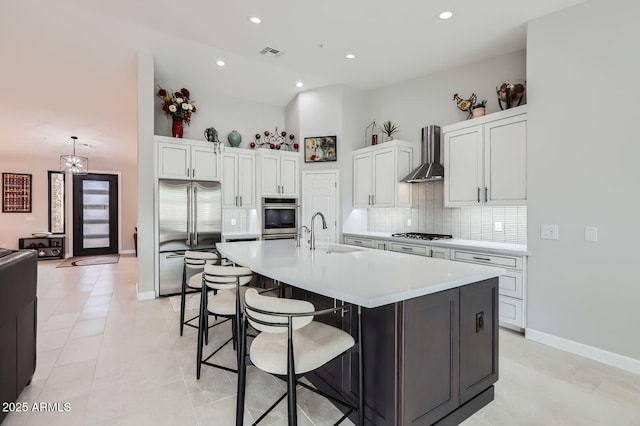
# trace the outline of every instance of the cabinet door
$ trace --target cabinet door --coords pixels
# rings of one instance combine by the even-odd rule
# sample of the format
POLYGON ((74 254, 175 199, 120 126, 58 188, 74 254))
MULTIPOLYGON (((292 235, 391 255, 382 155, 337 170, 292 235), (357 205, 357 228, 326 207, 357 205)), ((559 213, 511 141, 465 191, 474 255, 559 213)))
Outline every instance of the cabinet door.
POLYGON ((373 194, 373 163, 371 153, 353 156, 353 204, 355 208, 365 208, 370 207, 371 201, 371 197, 373 194))
POLYGON ((195 146, 191 148, 191 176, 193 180, 215 181, 220 179, 218 165, 218 157, 215 150, 212 148, 196 147, 195 146))
POLYGON ((431 257, 436 258, 449 260, 450 258, 450 249, 446 248, 436 247, 431 247, 431 257))
POLYGON ((240 154, 238 157, 238 174, 237 178, 238 186, 238 207, 255 208, 256 201, 255 198, 255 157, 251 155, 246 155, 240 154))
POLYGON ((279 191, 280 173, 280 160, 279 156, 271 154, 262 154, 260 159, 261 163, 261 192, 262 196, 275 196, 280 195, 279 191))
POLYGON ((464 403, 497 381, 498 377, 498 277, 465 286, 460 288, 460 404, 464 403))
POLYGON ((485 203, 490 204, 503 205, 526 204, 527 197, 526 186, 526 115, 521 115, 485 124, 484 134, 484 159, 485 166, 484 185, 487 189, 485 203))
POLYGON ((223 207, 237 207, 238 201, 238 155, 225 153, 222 157, 222 170, 223 174, 222 185, 222 191, 223 207))
MULTIPOLYGON (((403 425, 430 426, 459 406, 459 379, 458 375, 460 359, 460 330, 461 312, 459 290, 458 288, 408 300, 404 304, 403 322, 404 330, 402 346, 403 361, 402 382, 402 392, 405 402, 403 409, 403 425)), ((468 352, 476 352, 472 349, 468 352)))
POLYGON ((483 126, 475 126, 465 129, 455 131, 445 134, 445 179, 444 183, 445 191, 445 206, 456 206, 477 205, 481 203, 483 194, 481 194, 483 161, 482 150, 483 126))
POLYGON ((373 153, 373 182, 374 187, 373 196, 374 194, 373 203, 374 207, 394 207, 395 194, 398 184, 395 174, 395 157, 393 149, 387 149, 385 150, 377 151, 373 153))
POLYGON ((386 250, 387 248, 387 242, 385 241, 374 241, 375 248, 379 250, 386 250))
POLYGON ((280 187, 282 195, 292 196, 296 196, 299 194, 298 185, 298 168, 299 160, 298 158, 282 157, 280 160, 280 187))
POLYGON ((158 143, 158 178, 179 179, 190 179, 190 147, 188 146, 166 143, 158 143))

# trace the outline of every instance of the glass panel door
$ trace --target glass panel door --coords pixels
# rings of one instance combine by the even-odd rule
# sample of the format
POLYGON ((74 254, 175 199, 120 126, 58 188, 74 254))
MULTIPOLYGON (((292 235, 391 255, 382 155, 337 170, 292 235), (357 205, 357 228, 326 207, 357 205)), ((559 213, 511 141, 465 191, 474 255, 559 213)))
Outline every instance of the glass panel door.
POLYGON ((48 173, 49 195, 49 232, 56 234, 65 234, 65 174, 61 172, 49 171, 48 173))
POLYGON ((74 175, 74 256, 97 254, 114 254, 118 252, 118 239, 117 230, 118 226, 117 213, 117 176, 111 175, 88 174, 88 175, 74 175))

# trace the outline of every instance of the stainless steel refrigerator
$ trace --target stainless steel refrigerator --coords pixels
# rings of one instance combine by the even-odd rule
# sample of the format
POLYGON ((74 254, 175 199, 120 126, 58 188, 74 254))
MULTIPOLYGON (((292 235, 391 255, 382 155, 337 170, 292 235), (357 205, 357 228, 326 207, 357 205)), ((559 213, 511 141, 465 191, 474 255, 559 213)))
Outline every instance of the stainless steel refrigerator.
POLYGON ((216 243, 221 241, 222 211, 221 187, 219 182, 167 180, 159 180, 159 251, 160 255, 159 266, 159 295, 178 294, 181 290, 183 258, 185 250, 214 251, 216 243))

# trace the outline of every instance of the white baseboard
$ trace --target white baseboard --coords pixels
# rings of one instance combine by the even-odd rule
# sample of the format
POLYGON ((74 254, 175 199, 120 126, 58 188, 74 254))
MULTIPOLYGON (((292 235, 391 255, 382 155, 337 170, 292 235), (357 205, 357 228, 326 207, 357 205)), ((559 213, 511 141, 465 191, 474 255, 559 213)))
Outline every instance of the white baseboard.
POLYGON ((138 289, 138 284, 136 281, 136 288, 137 300, 140 301, 150 300, 155 299, 155 291, 139 292, 138 289))
POLYGON ((526 338, 555 348, 609 365, 640 375, 640 360, 632 358, 580 343, 536 330, 529 328, 525 328, 525 335, 526 338))

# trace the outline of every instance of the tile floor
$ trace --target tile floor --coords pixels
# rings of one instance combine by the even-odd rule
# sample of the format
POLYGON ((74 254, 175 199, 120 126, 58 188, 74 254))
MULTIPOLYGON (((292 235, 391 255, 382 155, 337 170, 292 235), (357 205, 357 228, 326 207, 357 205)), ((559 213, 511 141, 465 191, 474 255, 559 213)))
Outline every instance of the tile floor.
MULTIPOLYGON (((38 352, 37 367, 32 383, 18 399, 22 402, 69 402, 70 410, 66 412, 31 412, 10 414, 2 425, 217 425, 234 425, 236 375, 205 366, 200 380, 195 380, 195 329, 187 328, 184 337, 178 336, 178 316, 167 298, 136 302, 137 258, 122 256, 118 264, 62 268, 56 269, 56 261, 39 262, 38 352)), ((464 426, 533 425, 640 425, 640 376, 528 341, 518 334, 500 330, 500 379, 496 386, 496 399, 465 422, 464 426)), ((246 419, 253 422, 278 394, 274 389, 284 389, 283 383, 250 367, 248 381, 246 419)), ((299 391, 299 421, 301 425, 329 425, 339 418, 338 411, 327 401, 303 389, 299 391)), ((286 404, 281 404, 263 424, 286 425, 286 404)), ((220 353, 217 361, 233 365, 234 352, 227 350, 220 353)), ((224 337, 216 332, 213 344, 224 337)))

